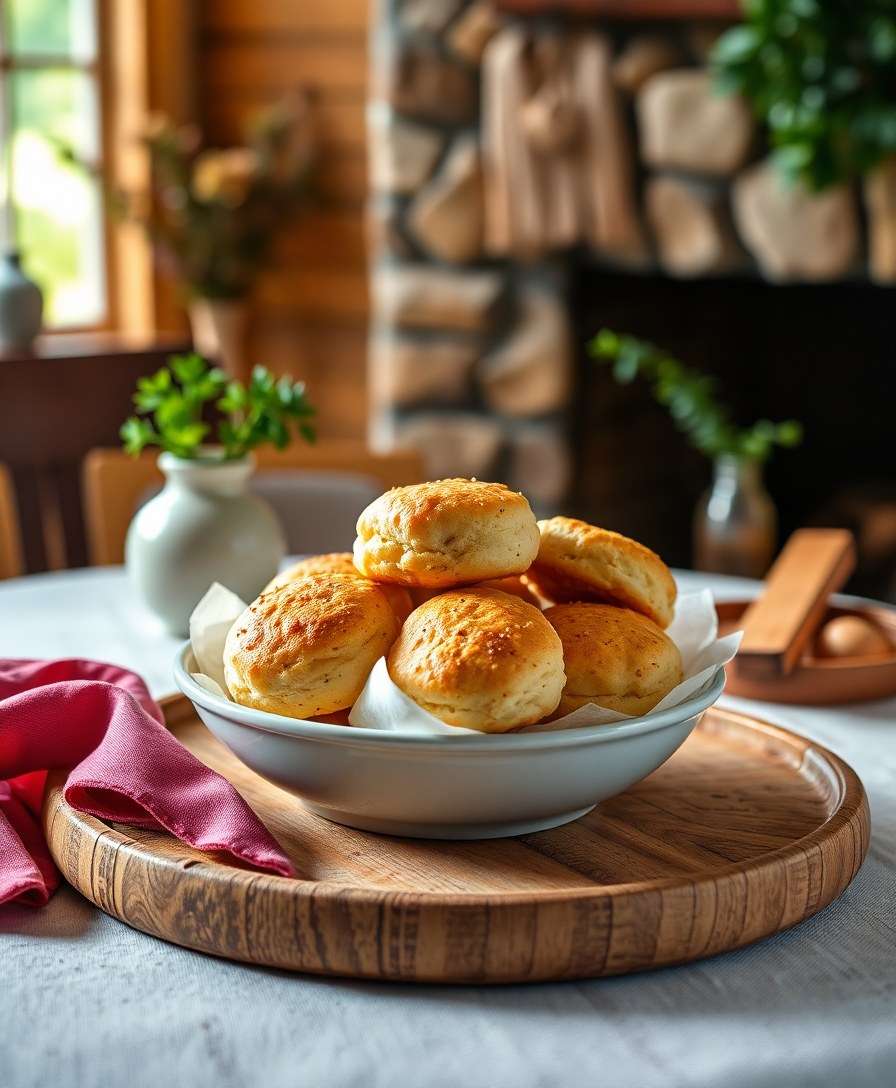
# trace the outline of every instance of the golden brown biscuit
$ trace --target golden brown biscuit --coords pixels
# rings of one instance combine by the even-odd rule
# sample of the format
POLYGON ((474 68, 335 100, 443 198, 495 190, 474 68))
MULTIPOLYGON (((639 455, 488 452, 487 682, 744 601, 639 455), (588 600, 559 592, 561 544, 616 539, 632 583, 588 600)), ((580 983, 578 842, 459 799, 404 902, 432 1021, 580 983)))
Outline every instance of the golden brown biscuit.
POLYGON ((310 575, 336 573, 354 575, 359 575, 353 563, 351 552, 337 552, 306 557, 277 574, 264 589, 264 594, 289 583, 310 575))
POLYGON ((563 646, 566 682, 560 703, 553 715, 555 719, 589 703, 631 715, 645 714, 682 680, 682 664, 679 649, 658 625, 638 612, 613 606, 593 603, 574 603, 555 606, 544 611, 544 615, 558 633, 563 646))
POLYGON ((389 674, 396 685, 422 707, 446 723, 497 734, 539 721, 557 706, 565 681, 560 639, 540 611, 516 597, 497 590, 475 587, 446 592, 429 600, 411 613, 387 658, 389 674))
POLYGON ((540 609, 540 602, 521 576, 516 575, 498 579, 493 579, 478 583, 479 588, 488 588, 497 589, 515 596, 535 607, 540 609))
MULTIPOLYGON (((480 588, 494 588, 513 595, 536 607, 541 607, 539 600, 520 575, 515 575, 499 579, 493 579, 473 584, 480 588)), ((443 592, 443 589, 429 589, 417 587, 412 587, 408 591, 414 607, 418 607, 427 601, 443 592)), ((390 587, 396 590, 400 587, 390 587)), ((386 586, 385 582, 379 585, 386 586)))
POLYGON ((375 584, 354 575, 320 574, 305 577, 259 597, 242 613, 228 633, 224 654, 225 679, 233 699, 242 705, 293 717, 329 714, 352 705, 360 693, 375 662, 388 651, 398 631, 399 624, 385 595, 375 584))
MULTIPOLYGON (((354 565, 351 552, 340 552, 308 557, 297 562, 274 577, 262 592, 267 593, 281 586, 311 575, 337 573, 363 578, 354 565)), ((403 623, 414 607, 410 594, 403 587, 380 582, 379 587, 386 596, 398 619, 399 623, 403 623)))
POLYGON ((353 559, 358 570, 375 581, 430 588, 447 588, 520 573, 527 569, 537 553, 539 540, 536 521, 525 497, 500 484, 464 479, 451 479, 392 489, 373 502, 359 517, 353 559))
POLYGON ((673 618, 677 589, 670 571, 660 557, 643 545, 620 534, 593 526, 581 520, 558 516, 538 523, 541 537, 538 555, 525 577, 540 596, 556 603, 576 601, 597 601, 630 608, 647 615, 662 627, 667 627, 673 618))

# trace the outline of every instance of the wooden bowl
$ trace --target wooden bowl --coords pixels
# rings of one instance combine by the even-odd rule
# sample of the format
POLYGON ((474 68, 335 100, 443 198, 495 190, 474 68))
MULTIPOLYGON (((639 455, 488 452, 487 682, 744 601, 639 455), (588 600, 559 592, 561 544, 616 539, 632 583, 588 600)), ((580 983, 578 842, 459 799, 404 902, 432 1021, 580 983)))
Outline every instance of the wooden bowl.
MULTIPOLYGON (((773 702, 812 705, 831 705, 885 698, 896 694, 896 649, 888 655, 830 658, 816 657, 810 648, 789 674, 774 680, 758 680, 741 675, 737 667, 737 657, 727 668, 726 694, 773 702)), ((839 616, 856 616, 871 622, 883 630, 896 647, 896 611, 883 605, 830 605, 819 627, 839 616)), ((752 602, 748 600, 717 602, 716 607, 720 623, 720 634, 735 630, 743 614, 752 602)))

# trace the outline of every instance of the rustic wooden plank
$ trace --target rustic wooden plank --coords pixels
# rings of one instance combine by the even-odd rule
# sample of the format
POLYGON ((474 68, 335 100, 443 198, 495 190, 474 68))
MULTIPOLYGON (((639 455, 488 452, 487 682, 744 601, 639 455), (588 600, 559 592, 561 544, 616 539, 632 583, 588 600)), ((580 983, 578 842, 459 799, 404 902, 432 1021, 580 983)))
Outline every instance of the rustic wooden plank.
POLYGON ((739 20, 742 14, 740 0, 496 0, 496 7, 507 12, 519 14, 545 14, 549 12, 561 12, 580 16, 610 18, 623 20, 680 19, 695 19, 716 18, 726 20, 739 20))
POLYGON ((201 25, 206 32, 233 34, 237 35, 267 33, 307 35, 341 33, 366 33, 369 0, 276 0, 215 0, 202 6, 201 25))
MULTIPOLYGON (((366 147, 365 99, 363 94, 350 91, 332 91, 324 90, 314 98, 312 113, 317 147, 326 151, 333 149, 363 152, 366 147)), ((211 96, 205 104, 204 115, 204 129, 210 142, 216 144, 235 144, 242 140, 249 125, 271 102, 273 97, 269 91, 247 90, 223 96, 211 96)))
POLYGON ((316 268, 306 267, 296 270, 270 271, 261 279, 256 292, 256 298, 263 309, 285 312, 298 316, 319 319, 323 317, 350 318, 363 321, 368 312, 368 282, 363 270, 316 268))
POLYGON ((367 335, 364 324, 333 320, 322 324, 312 324, 299 320, 287 320, 275 312, 259 311, 251 341, 253 359, 263 363, 278 373, 289 373, 307 382, 309 395, 317 410, 316 426, 322 438, 358 438, 365 433, 367 417, 366 365, 367 335))
POLYGON ((361 209, 367 200, 368 192, 368 167, 366 154, 331 154, 323 157, 317 164, 315 176, 321 200, 329 206, 361 209))
POLYGON ((232 41, 213 38, 206 40, 203 49, 203 82, 206 95, 242 93, 248 90, 287 90, 299 87, 339 89, 364 94, 367 81, 367 52, 365 39, 334 40, 322 48, 320 43, 285 40, 275 37, 270 40, 245 39, 232 41))
POLYGON ((164 702, 171 730, 202 760, 230 779, 288 852, 300 877, 288 879, 248 872, 196 851, 165 834, 110 825, 70 809, 62 798, 63 775, 51 778, 44 807, 44 826, 50 848, 66 879, 109 914, 167 940, 224 957, 314 973, 439 982, 513 982, 616 974, 685 961, 736 948, 784 929, 823 908, 845 889, 863 861, 871 836, 867 800, 856 774, 836 756, 808 740, 744 714, 713 708, 683 747, 653 775, 571 825, 522 838, 458 843, 400 839, 345 828, 319 818, 235 760, 175 695, 164 702))
POLYGON ((276 248, 274 270, 281 268, 290 274, 297 268, 311 261, 315 268, 337 269, 363 271, 367 258, 366 233, 363 220, 356 210, 310 208, 284 233, 276 248))

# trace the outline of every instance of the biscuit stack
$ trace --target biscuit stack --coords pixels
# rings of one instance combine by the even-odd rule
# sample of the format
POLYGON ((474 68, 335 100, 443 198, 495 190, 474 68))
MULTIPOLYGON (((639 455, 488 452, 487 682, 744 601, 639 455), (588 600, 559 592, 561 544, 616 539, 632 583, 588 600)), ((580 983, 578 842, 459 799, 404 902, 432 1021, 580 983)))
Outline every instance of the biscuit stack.
POLYGON ((232 697, 241 704, 298 718, 327 716, 349 708, 359 695, 376 660, 385 655, 391 680, 419 705, 446 723, 496 734, 558 717, 590 702, 632 715, 646 713, 683 679, 679 650, 663 630, 672 619, 677 588, 667 566, 649 549, 618 534, 561 516, 537 523, 525 497, 495 483, 456 479, 391 489, 360 515, 353 555, 340 553, 305 559, 277 577, 231 627, 225 649, 225 675, 232 697))

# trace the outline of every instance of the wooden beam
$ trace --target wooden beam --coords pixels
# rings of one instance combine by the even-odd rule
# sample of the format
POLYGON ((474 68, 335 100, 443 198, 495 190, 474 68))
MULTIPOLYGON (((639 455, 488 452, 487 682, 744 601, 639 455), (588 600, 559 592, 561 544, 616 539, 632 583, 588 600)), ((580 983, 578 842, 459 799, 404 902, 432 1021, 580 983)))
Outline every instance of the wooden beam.
POLYGON ((703 19, 740 20, 742 14, 740 0, 495 0, 497 8, 509 13, 525 15, 560 13, 585 17, 596 17, 626 20, 703 19))
POLYGON ((214 0, 202 5, 202 22, 204 31, 239 35, 254 34, 300 35, 354 33, 365 26, 368 13, 368 0, 276 0, 214 0))
MULTIPOLYGON (((148 156, 137 140, 149 114, 162 112, 178 124, 195 120, 195 0, 102 0, 101 8, 103 112, 107 178, 113 187, 129 191, 147 191, 151 182, 148 156)), ((157 274, 150 247, 141 230, 135 224, 112 224, 109 258, 109 280, 115 327, 128 334, 147 335, 158 329, 177 331, 186 329, 186 319, 174 285, 157 274)))

